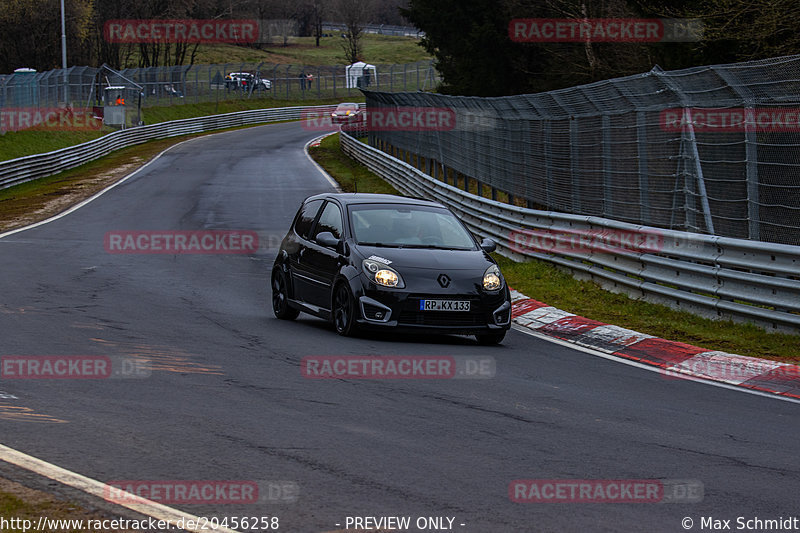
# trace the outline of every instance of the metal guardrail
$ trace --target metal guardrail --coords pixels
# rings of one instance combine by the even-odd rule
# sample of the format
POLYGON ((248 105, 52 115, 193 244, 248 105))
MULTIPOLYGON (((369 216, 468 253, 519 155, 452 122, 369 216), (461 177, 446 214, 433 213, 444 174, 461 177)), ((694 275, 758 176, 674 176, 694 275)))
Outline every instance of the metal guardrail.
POLYGON ((708 316, 730 318, 752 322, 768 328, 796 333, 800 330, 800 247, 691 233, 631 224, 598 217, 575 215, 522 208, 474 195, 435 179, 412 166, 342 132, 340 140, 342 150, 384 178, 406 195, 431 199, 449 206, 475 234, 495 240, 502 255, 518 260, 530 257, 551 262, 568 269, 577 275, 593 279, 609 289, 647 298, 677 308, 708 316), (577 252, 540 253, 514 242, 515 236, 526 232, 601 233, 618 232, 660 236, 658 251, 647 253, 610 252, 599 248, 588 253, 577 252))
POLYGON ((392 113, 396 110, 447 109, 446 120, 416 128, 376 127, 370 134, 370 145, 384 149, 387 145, 422 158, 449 174, 480 182, 527 202, 527 207, 592 216, 675 230, 799 246, 800 238, 800 163, 795 156, 800 140, 796 113, 800 102, 800 54, 739 63, 665 71, 656 66, 649 72, 546 92, 490 98, 458 96, 416 91, 390 94, 372 85, 364 92, 369 111, 392 113))
POLYGON ((217 115, 177 120, 116 131, 85 143, 42 154, 37 154, 0 162, 0 189, 48 176, 76 167, 104 156, 116 150, 153 140, 232 127, 286 120, 300 120, 302 111, 325 110, 333 108, 329 106, 301 106, 243 111, 217 115))

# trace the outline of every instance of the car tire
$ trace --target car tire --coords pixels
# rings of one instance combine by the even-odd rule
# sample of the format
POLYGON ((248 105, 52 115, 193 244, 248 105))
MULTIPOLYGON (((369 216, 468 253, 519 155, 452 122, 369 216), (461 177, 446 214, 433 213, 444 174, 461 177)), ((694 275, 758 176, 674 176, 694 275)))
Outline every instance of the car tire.
POLYGON ((339 282, 334 288, 332 299, 332 317, 333 323, 338 334, 344 336, 350 336, 354 334, 356 330, 356 316, 355 300, 346 282, 339 282))
POLYGON ((288 286, 286 279, 286 275, 280 270, 274 269, 272 275, 272 300, 273 312, 276 318, 284 320, 293 320, 297 318, 299 314, 298 310, 293 308, 289 305, 288 286))
POLYGON ((476 335, 476 339, 479 345, 485 346, 496 345, 501 343, 506 335, 506 331, 501 331, 503 332, 486 334, 476 335))

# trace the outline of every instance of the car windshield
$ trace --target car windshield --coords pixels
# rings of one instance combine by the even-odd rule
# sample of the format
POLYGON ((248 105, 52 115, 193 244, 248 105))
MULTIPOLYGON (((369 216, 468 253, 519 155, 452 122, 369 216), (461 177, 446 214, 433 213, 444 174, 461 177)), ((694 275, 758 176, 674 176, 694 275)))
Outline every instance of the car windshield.
POLYGON ((475 241, 451 212, 443 208, 405 204, 367 204, 350 206, 349 212, 354 238, 358 244, 388 247, 411 248, 431 248, 465 250, 476 250, 475 241))
POLYGON ((337 112, 341 112, 354 111, 358 109, 358 104, 342 104, 338 105, 335 111, 337 112))

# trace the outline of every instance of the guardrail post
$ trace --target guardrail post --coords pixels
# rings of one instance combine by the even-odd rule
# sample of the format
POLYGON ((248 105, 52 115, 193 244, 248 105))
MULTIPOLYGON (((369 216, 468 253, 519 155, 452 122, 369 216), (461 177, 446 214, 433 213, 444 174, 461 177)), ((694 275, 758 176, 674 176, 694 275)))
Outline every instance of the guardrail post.
MULTIPOLYGON (((544 135, 543 146, 545 165, 545 180, 546 184, 545 191, 546 200, 548 209, 553 209, 553 190, 554 184, 552 162, 552 125, 551 120, 548 118, 543 120, 544 130, 544 135)), ((513 203, 511 200, 511 196, 509 193, 509 203, 513 203)))
POLYGON ((759 202, 760 198, 758 168, 758 141, 753 126, 754 122, 753 117, 755 95, 750 88, 738 82, 739 81, 733 73, 724 68, 710 67, 714 72, 721 77, 736 94, 740 96, 744 102, 745 122, 745 141, 747 192, 748 230, 748 238, 755 240, 760 240, 760 223, 759 202))
POLYGON ((612 171, 613 167, 612 162, 612 156, 611 120, 608 114, 602 114, 602 124, 603 180, 604 197, 603 202, 603 217, 613 218, 613 198, 612 191, 613 184, 612 171))
POLYGON ((642 111, 636 111, 637 133, 637 145, 640 203, 640 217, 643 224, 647 224, 651 222, 649 197, 649 174, 648 161, 647 138, 646 130, 647 126, 646 121, 646 113, 642 111))
POLYGON ((579 162, 580 164, 580 154, 578 128, 578 120, 572 117, 569 123, 570 145, 571 170, 572 185, 571 189, 572 197, 572 212, 576 214, 581 214, 581 180, 579 162))
MULTIPOLYGON (((748 224, 748 238, 756 240, 760 240, 759 186, 758 165, 758 142, 752 123, 747 123, 745 131, 746 170, 747 188, 748 224)), ((746 116, 753 117, 753 109, 752 105, 748 105, 745 109, 746 116)))

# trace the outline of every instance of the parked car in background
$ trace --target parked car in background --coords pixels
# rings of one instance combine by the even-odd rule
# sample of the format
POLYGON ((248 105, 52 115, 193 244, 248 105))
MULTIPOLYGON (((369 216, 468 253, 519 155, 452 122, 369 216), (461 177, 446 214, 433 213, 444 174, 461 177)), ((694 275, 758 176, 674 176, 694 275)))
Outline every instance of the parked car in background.
POLYGON ((266 79, 261 78, 251 73, 245 72, 230 72, 225 77, 225 88, 231 90, 244 90, 248 91, 255 90, 271 90, 271 81, 266 79))

